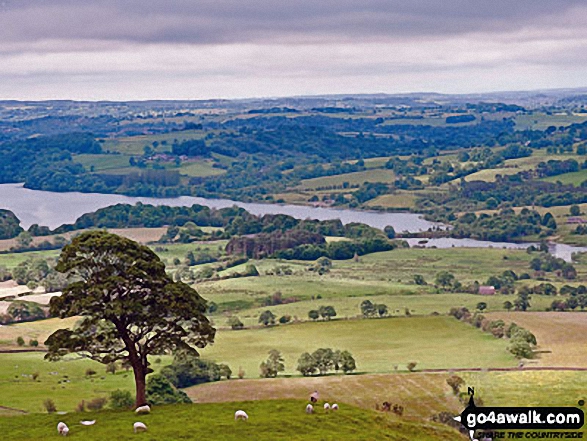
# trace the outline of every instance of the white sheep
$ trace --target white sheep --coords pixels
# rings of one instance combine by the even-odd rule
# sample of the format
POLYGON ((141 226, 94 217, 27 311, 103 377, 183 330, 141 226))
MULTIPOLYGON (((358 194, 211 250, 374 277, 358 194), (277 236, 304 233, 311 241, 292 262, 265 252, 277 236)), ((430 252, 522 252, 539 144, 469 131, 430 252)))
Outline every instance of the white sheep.
POLYGON ((339 408, 338 404, 334 403, 331 407, 332 410, 335 411, 339 410, 339 408))
POLYGON ((246 412, 242 410, 237 410, 235 413, 235 421, 241 420, 246 421, 248 420, 248 416, 246 412))
POLYGON ((330 407, 329 403, 324 403, 324 407, 323 405, 325 411, 327 412, 330 411, 331 407, 330 407))
POLYGON ((141 414, 143 413, 147 414, 150 413, 151 409, 150 406, 146 405, 142 405, 144 406, 137 407, 135 411, 137 414, 141 414))
POLYGON ((64 436, 67 436, 69 429, 67 425, 63 422, 59 422, 57 426, 58 433, 64 436))
POLYGON ((140 431, 145 431, 147 430, 147 426, 144 423, 140 422, 135 422, 133 425, 134 432, 136 433, 140 431))
POLYGON ((314 412, 314 408, 311 403, 306 406, 306 410, 305 410, 307 414, 312 414, 314 412))

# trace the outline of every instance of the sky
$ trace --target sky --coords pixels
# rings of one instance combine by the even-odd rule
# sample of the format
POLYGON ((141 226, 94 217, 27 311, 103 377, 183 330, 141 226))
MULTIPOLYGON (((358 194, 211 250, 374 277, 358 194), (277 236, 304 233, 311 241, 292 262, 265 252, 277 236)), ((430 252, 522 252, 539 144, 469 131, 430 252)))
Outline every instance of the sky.
POLYGON ((0 0, 0 99, 51 99, 114 100, 236 98, 328 94, 429 92, 459 93, 587 87, 587 0, 170 0, 0 0))

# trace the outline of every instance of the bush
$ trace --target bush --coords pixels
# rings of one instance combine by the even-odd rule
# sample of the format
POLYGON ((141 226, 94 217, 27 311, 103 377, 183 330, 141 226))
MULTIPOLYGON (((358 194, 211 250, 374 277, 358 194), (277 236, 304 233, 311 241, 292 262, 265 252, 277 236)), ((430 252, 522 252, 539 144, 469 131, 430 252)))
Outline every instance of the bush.
POLYGON ((114 375, 116 373, 117 369, 117 364, 114 362, 110 362, 106 367, 106 373, 110 373, 114 375))
POLYGON ((291 320, 291 316, 289 315, 284 315, 279 318, 279 323, 282 324, 286 324, 290 322, 291 320))
POLYGON ((234 330, 243 329, 244 327, 244 325, 237 316, 232 316, 228 319, 227 324, 234 330))
POLYGON ((241 368, 243 367, 239 367, 239 370, 237 375, 239 379, 243 379, 245 375, 245 371, 241 368))
POLYGON ((134 406, 135 402, 130 391, 124 390, 120 390, 118 389, 110 393, 110 407, 116 410, 125 409, 129 409, 134 406))
POLYGON ((273 349, 269 351, 269 355, 268 359, 260 364, 260 376, 263 378, 275 378, 279 372, 285 371, 284 360, 281 354, 277 349, 273 349))
POLYGON ((22 336, 18 336, 20 337, 17 337, 16 341, 17 345, 22 347, 23 346, 25 345, 25 341, 22 336))
POLYGON ((98 411, 102 409, 104 407, 108 400, 106 397, 98 397, 93 399, 86 404, 88 410, 93 411, 98 411))
POLYGON ((32 374, 32 380, 35 381, 40 377, 40 373, 37 371, 32 374))
POLYGON ((407 368, 410 372, 414 372, 415 369, 417 365, 417 362, 410 362, 407 364, 407 368))
POLYGON ((520 358, 528 358, 528 359, 533 357, 533 353, 532 349, 530 345, 527 341, 522 338, 514 336, 512 339, 508 349, 515 357, 520 358))
POLYGON ((192 402, 185 392, 177 390, 167 378, 160 374, 155 374, 148 377, 146 388, 147 401, 149 405, 161 405, 165 404, 188 403, 192 402))
MULTIPOLYGON (((190 354, 178 353, 171 364, 162 368, 161 373, 171 384, 177 388, 184 388, 208 382, 220 381, 221 375, 221 366, 213 362, 204 360, 198 356, 190 354)), ((227 365, 224 371, 226 373, 227 365)))
POLYGON ((56 406, 53 400, 51 399, 47 399, 43 401, 43 405, 47 413, 55 413, 57 410, 56 406))
POLYGON ((39 345, 39 344, 38 340, 34 339, 31 339, 29 342, 29 346, 34 347, 38 347, 39 345))
POLYGON ((90 377, 97 374, 97 373, 94 369, 90 368, 87 368, 85 372, 85 376, 88 377, 90 377))
POLYGON ((458 395, 460 391, 460 389, 465 383, 465 382, 461 377, 454 375, 450 377, 446 380, 446 381, 453 391, 454 395, 458 395))

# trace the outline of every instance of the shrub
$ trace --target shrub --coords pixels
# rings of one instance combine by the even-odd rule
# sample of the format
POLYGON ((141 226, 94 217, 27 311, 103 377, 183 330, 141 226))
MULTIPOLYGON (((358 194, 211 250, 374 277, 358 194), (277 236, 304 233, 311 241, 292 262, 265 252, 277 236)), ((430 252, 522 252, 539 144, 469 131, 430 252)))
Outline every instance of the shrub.
POLYGON ((87 368, 85 372, 85 376, 88 377, 90 377, 97 374, 97 373, 94 369, 90 368, 87 368))
POLYGON ((244 325, 237 316, 232 316, 228 319, 227 324, 234 330, 243 329, 244 327, 244 325))
POLYGON ((47 413, 55 413, 57 410, 56 406, 53 400, 51 399, 47 399, 43 401, 43 405, 47 413))
POLYGON ((85 400, 81 400, 76 406, 76 412, 85 412, 86 408, 86 405, 85 400))
POLYGON ((460 391, 460 389, 465 383, 465 382, 461 377, 454 375, 450 376, 446 381, 453 391, 454 395, 458 395, 460 391))
POLYGON ((37 371, 32 374, 32 380, 35 381, 39 378, 40 374, 38 371, 37 371))
POLYGON ((407 368, 410 372, 414 372, 415 369, 417 365, 417 362, 410 362, 407 364, 407 368))
POLYGON ((34 347, 38 347, 39 345, 39 344, 38 340, 34 339, 30 339, 32 340, 29 340, 29 346, 34 347))
POLYGON ((17 337, 16 341, 17 345, 22 347, 23 346, 25 345, 25 341, 22 336, 18 336, 20 337, 17 337))
POLYGON ((173 363, 161 369, 161 375, 171 382, 171 384, 177 388, 184 388, 208 382, 219 381, 221 377, 221 366, 213 362, 204 360, 196 355, 181 353, 177 353, 174 358, 173 363))
POLYGON ((133 407, 135 403, 133 398, 131 392, 124 390, 120 390, 118 389, 110 393, 110 400, 109 398, 111 408, 116 410, 123 409, 129 409, 133 407))
POLYGON ((180 403, 191 403, 191 401, 185 392, 177 390, 167 378, 160 374, 150 375, 147 381, 146 390, 147 400, 148 404, 153 405, 173 404, 180 403))
POLYGON ((291 320, 291 316, 289 315, 284 315, 279 318, 279 323, 282 324, 286 324, 290 322, 291 320))
POLYGON ((284 360, 280 352, 275 349, 269 350, 269 355, 268 359, 260 364, 260 376, 264 378, 275 378, 279 372, 283 372, 285 368, 284 364, 284 360))
POLYGON ((532 349, 530 345, 527 341, 522 338, 514 336, 512 339, 508 349, 515 357, 520 358, 533 358, 533 353, 532 349))
POLYGON ((243 379, 245 375, 245 371, 241 368, 243 367, 239 367, 239 370, 237 375, 239 379, 243 379))
POLYGON ((88 410, 93 411, 98 411, 102 409, 106 403, 108 401, 106 397, 98 397, 93 399, 86 404, 88 410))

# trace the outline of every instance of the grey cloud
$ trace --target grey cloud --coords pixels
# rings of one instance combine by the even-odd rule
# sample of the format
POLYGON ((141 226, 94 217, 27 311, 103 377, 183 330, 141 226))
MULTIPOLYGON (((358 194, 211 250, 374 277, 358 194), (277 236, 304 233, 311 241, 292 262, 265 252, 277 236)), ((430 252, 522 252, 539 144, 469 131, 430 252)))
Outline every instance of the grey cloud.
POLYGON ((514 31, 525 27, 566 28, 570 19, 583 24, 587 14, 584 0, 442 0, 254 0, 83 0, 5 0, 0 9, 0 42, 17 43, 50 40, 92 40, 161 43, 169 42, 190 44, 355 41, 454 35, 473 32, 493 32, 514 31))

